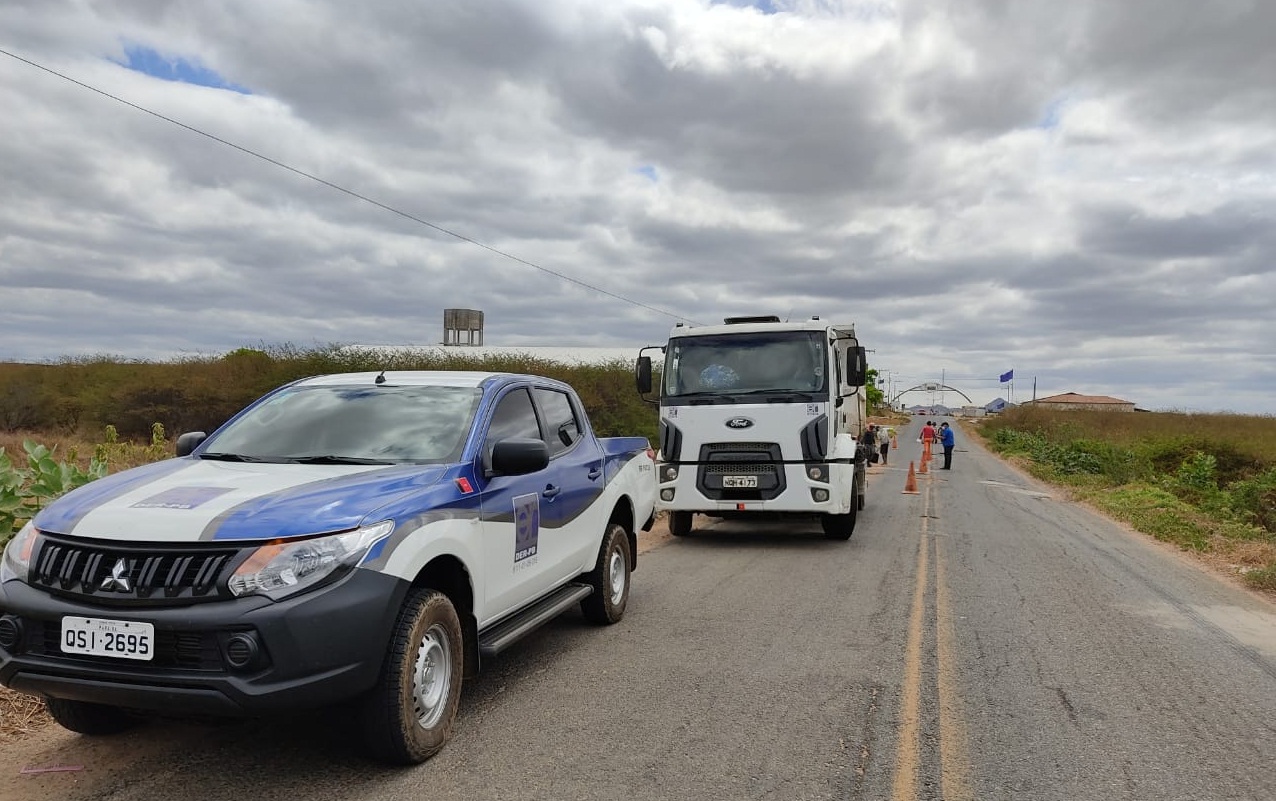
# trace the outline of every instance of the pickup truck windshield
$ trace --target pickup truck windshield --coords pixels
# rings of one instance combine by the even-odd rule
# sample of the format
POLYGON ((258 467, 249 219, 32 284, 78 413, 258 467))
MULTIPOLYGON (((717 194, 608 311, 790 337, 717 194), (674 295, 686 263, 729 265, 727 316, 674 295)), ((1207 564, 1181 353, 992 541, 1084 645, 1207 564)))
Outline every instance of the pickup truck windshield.
POLYGON ((209 439, 203 450, 211 458, 279 462, 297 461, 315 464, 368 463, 445 463, 458 460, 483 392, 479 388, 428 386, 341 386, 300 387, 284 390, 257 405, 209 439))
POLYGON ((675 338, 670 340, 666 350, 663 397, 699 397, 730 396, 742 403, 747 400, 733 396, 754 395, 762 402, 769 393, 781 395, 799 393, 804 397, 828 391, 827 346, 821 331, 790 331, 732 334, 675 338))

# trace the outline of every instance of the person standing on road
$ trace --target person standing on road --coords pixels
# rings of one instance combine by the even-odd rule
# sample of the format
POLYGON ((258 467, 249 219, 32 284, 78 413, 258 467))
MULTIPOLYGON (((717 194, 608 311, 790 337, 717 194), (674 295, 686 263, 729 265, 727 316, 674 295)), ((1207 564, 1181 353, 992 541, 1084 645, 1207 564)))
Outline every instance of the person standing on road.
POLYGON ((862 438, 862 443, 867 449, 870 463, 876 462, 877 452, 877 431, 875 426, 870 423, 862 438))
POLYGON ((883 466, 887 465, 889 451, 891 447, 891 441, 890 430, 883 427, 879 427, 877 432, 878 436, 878 441, 880 456, 880 460, 883 466))
POLYGON ((948 470, 951 469, 952 454, 955 446, 955 435, 952 427, 946 422, 941 424, 939 435, 939 439, 944 451, 944 464, 940 469, 948 470))
POLYGON ((936 431, 933 422, 929 420, 927 420, 921 432, 921 439, 924 445, 929 444, 933 444, 936 438, 936 431))

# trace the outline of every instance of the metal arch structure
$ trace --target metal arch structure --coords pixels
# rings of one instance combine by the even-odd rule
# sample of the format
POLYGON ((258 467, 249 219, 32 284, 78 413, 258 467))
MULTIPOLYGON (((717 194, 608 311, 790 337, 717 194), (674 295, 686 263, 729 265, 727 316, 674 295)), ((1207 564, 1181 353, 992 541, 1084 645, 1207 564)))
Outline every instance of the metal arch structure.
POLYGON ((933 382, 927 382, 899 392, 890 400, 890 405, 893 407, 898 399, 909 392, 920 391, 930 392, 943 391, 952 391, 962 396, 970 405, 975 405, 973 400, 962 391, 954 387, 933 382))

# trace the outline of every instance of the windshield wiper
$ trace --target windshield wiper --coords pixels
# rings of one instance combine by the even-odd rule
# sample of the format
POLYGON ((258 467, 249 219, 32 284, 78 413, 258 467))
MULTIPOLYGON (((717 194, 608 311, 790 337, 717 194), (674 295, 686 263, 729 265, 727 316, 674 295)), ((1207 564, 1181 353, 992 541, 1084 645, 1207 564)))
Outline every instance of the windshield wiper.
POLYGON ((732 398, 733 393, 728 393, 716 391, 690 391, 668 396, 669 398, 686 399, 724 399, 730 402, 734 402, 732 398))
POLYGON ((818 390, 805 390, 786 388, 775 388, 773 389, 762 389, 745 391, 737 394, 744 396, 765 395, 770 396, 781 396, 784 398, 791 398, 812 399, 817 394, 818 390))
POLYGON ((223 452, 206 452, 198 455, 202 459, 242 462, 263 462, 267 460, 260 457, 250 456, 242 454, 223 452))
POLYGON ((288 457, 288 461, 300 464, 345 464, 368 465, 384 465, 395 464, 395 462, 380 459, 361 457, 355 457, 336 455, 315 455, 300 457, 288 457))

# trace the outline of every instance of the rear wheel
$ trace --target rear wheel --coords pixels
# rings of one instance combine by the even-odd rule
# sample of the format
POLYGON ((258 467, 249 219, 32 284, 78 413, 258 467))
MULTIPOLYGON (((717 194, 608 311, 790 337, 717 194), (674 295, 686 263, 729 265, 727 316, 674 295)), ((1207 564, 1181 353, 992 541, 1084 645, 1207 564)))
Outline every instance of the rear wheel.
POLYGON ((45 702, 46 708, 51 717, 64 728, 83 735, 109 735, 119 733, 138 724, 138 718, 126 711, 117 707, 74 700, 46 697, 45 702))
POLYGON ((693 524, 693 513, 689 511, 670 511, 669 524, 670 531, 673 536, 686 536, 692 532, 693 524))
POLYGON ((613 522, 609 524, 600 549, 598 560, 594 569, 586 578, 587 583, 593 588, 593 592, 580 602, 583 615, 593 623, 610 624, 617 622, 623 617, 629 593, 631 567, 632 563, 628 533, 621 524, 613 522))
POLYGON ((450 738, 458 707, 463 673, 464 649, 460 622, 454 606, 448 597, 434 590, 418 589, 410 593, 397 619, 379 681, 364 701, 362 721, 367 748, 376 759, 393 764, 413 764, 425 761, 441 750, 450 738))

